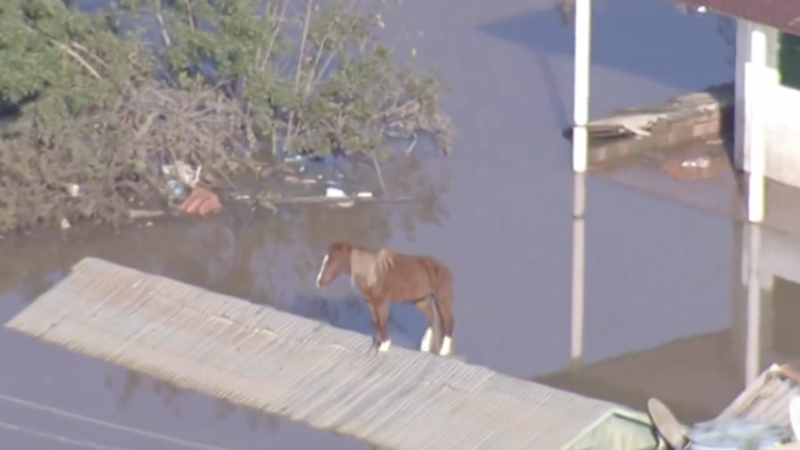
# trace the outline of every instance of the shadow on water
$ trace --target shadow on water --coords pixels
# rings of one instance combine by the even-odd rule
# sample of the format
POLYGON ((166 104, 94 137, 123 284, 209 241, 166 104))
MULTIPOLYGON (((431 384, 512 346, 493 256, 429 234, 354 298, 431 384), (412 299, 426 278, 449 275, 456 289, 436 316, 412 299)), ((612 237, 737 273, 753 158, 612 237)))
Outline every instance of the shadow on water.
MULTIPOLYGON (((719 16, 713 13, 694 15, 682 15, 671 1, 664 0, 602 0, 594 2, 592 21, 592 58, 593 66, 627 73, 668 86, 688 91, 707 87, 709 75, 720 82, 730 80, 730 73, 720 73, 720 61, 726 58, 727 54, 720 54, 719 59, 709 58, 709 54, 718 53, 719 35, 708 23, 717 21, 719 16), (685 70, 690 65, 693 70, 685 70)), ((478 29, 492 36, 523 46, 534 53, 545 74, 553 72, 546 64, 547 55, 572 56, 574 52, 574 28, 564 24, 556 7, 547 9, 540 9, 480 25, 478 29)))
MULTIPOLYGON (((0 298, 7 300, 2 319, 6 321, 22 307, 64 277, 74 263, 87 256, 99 257, 148 272, 161 275, 329 323, 335 326, 371 335, 371 326, 363 302, 347 280, 341 279, 325 292, 318 292, 314 282, 321 258, 330 240, 344 239, 370 246, 385 246, 390 237, 408 242, 415 240, 417 226, 438 223, 448 215, 440 199, 449 186, 448 161, 439 159, 424 162, 413 156, 383 166, 388 196, 414 197, 418 200, 399 203, 360 203, 348 208, 331 205, 285 205, 275 213, 263 212, 247 218, 228 215, 197 221, 177 219, 149 227, 140 227, 115 236, 102 229, 76 241, 67 241, 57 234, 22 240, 9 239, 0 245, 0 298), (12 311, 7 305, 12 299, 20 300, 12 311)), ((159 398, 164 410, 175 419, 198 414, 198 395, 129 370, 106 366, 102 384, 114 392, 117 411, 138 414, 153 410, 147 395, 159 398)), ((216 423, 228 421, 240 409, 250 430, 254 432, 263 428, 274 433, 286 426, 278 418, 216 399, 212 406, 199 408, 216 423)), ((400 345, 416 347, 424 329, 424 322, 415 309, 401 307, 392 310, 391 333, 400 345)), ((70 372, 81 378, 94 370, 80 358, 71 363, 70 372)), ((27 358, 47 358, 39 352, 28 352, 27 358)))

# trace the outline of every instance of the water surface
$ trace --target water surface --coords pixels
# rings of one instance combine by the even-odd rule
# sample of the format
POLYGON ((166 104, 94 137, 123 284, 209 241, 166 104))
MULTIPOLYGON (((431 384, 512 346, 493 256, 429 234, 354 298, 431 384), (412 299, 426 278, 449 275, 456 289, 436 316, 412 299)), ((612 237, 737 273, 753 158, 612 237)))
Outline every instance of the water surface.
MULTIPOLYGON (((265 215, 248 220, 226 217, 195 223, 184 221, 127 232, 66 243, 53 238, 3 242, 0 252, 0 318, 5 322, 85 256, 96 256, 369 333, 368 318, 345 280, 324 296, 313 288, 313 279, 327 240, 339 238, 437 256, 451 266, 455 277, 456 351, 471 361, 517 377, 540 377, 562 373, 569 365, 573 186, 568 143, 561 138, 560 129, 571 121, 572 36, 549 1, 509 0, 490 2, 409 0, 387 22, 393 30, 403 25, 409 40, 400 44, 398 51, 416 49, 422 63, 436 63, 453 87, 446 104, 460 132, 453 157, 396 169, 389 184, 394 193, 423 191, 427 201, 388 208, 370 204, 347 209, 307 206, 279 216, 265 215)), ((628 352, 647 350, 677 339, 725 331, 732 325, 732 263, 738 255, 736 227, 728 219, 655 198, 605 180, 587 178, 584 366, 589 367, 628 352)), ((323 447, 330 450, 368 448, 366 444, 290 422, 267 418, 193 393, 176 390, 146 377, 5 331, 0 331, 0 351, 9 370, 0 371, 0 394, 62 410, 42 410, 0 396, 0 439, 20 448, 60 449, 78 445, 2 425, 8 423, 112 448, 159 450, 185 448, 283 449, 323 447), (163 435, 147 435, 92 422, 77 414, 163 435), (167 441, 164 436, 195 442, 167 441)), ((596 4, 591 114, 593 118, 619 108, 656 101, 733 78, 729 47, 719 33, 715 16, 684 16, 664 0, 604 0, 596 4)), ((425 324, 412 308, 394 308, 391 333, 398 344, 416 347, 425 324)), ((689 373, 704 369, 678 354, 667 363, 689 373)), ((613 381, 592 395, 636 403, 619 395, 613 381)), ((736 383, 742 376, 732 368, 723 372, 736 383)))

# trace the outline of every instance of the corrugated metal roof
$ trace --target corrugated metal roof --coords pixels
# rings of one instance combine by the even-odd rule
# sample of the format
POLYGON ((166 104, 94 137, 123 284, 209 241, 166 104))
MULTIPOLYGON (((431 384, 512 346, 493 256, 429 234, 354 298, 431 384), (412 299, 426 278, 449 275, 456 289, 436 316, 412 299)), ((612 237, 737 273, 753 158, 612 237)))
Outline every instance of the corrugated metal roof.
POLYGON ((719 13, 744 19, 772 26, 783 31, 800 35, 800 1, 796 0, 681 0, 676 2, 686 4, 698 6, 705 6, 719 13))
POLYGON ((382 356, 370 352, 371 339, 366 336, 241 300, 89 257, 77 264, 66 278, 6 324, 10 329, 139 371, 186 388, 352 436, 394 449, 505 449, 561 450, 614 411, 615 405, 517 379, 453 359, 397 348, 382 356))
POLYGON ((779 366, 775 365, 766 371, 733 401, 719 416, 717 420, 734 418, 755 419, 773 423, 781 427, 788 433, 792 433, 789 415, 789 401, 792 396, 800 394, 800 377, 794 369, 788 365, 779 366))

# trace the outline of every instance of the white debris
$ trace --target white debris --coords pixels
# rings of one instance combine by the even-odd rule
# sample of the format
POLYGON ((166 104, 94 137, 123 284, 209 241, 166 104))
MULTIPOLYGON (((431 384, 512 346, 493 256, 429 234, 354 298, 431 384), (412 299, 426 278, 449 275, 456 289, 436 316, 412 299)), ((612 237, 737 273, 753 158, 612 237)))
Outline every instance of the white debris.
POLYGON ((77 184, 71 184, 67 186, 67 191, 71 198, 72 197, 78 197, 80 194, 80 186, 77 184))
MULTIPOLYGON (((337 188, 331 187, 327 187, 325 196, 329 198, 351 198, 342 190, 337 188)), ((337 206, 344 207, 350 207, 354 205, 355 201, 351 199, 351 200, 343 202, 336 203, 337 206)))
POLYGON ((193 189, 196 186, 200 179, 200 175, 202 170, 202 166, 195 168, 188 164, 182 161, 176 161, 174 165, 163 165, 161 168, 164 175, 177 178, 185 185, 193 189))

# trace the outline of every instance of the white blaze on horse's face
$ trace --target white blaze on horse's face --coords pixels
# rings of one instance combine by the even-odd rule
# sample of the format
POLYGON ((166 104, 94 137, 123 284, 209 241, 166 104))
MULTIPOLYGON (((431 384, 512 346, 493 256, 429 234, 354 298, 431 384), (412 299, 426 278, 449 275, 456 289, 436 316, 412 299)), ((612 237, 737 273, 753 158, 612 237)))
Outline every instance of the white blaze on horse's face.
POLYGON ((326 254, 323 259, 321 265, 318 275, 316 279, 316 284, 318 288, 321 288, 321 279, 324 272, 326 268, 329 258, 328 254, 326 254))

